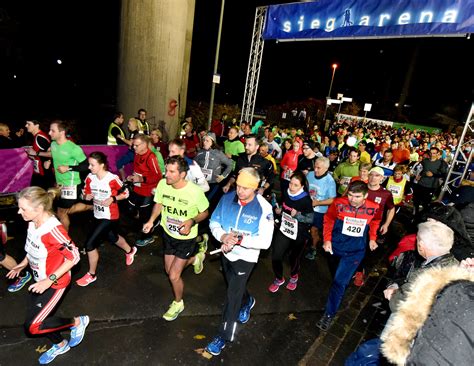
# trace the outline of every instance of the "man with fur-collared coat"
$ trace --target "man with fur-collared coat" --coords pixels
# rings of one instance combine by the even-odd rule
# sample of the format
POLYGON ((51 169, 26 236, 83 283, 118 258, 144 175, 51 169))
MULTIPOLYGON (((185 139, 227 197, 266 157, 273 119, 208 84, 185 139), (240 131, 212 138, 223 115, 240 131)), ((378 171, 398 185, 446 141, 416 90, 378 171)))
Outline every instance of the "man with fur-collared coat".
POLYGON ((382 341, 381 352, 391 362, 397 365, 454 365, 458 366, 471 365, 474 359, 474 308, 473 304, 474 294, 474 273, 456 265, 444 267, 436 267, 428 269, 419 274, 406 293, 405 299, 400 303, 396 312, 392 314, 381 336, 382 341))

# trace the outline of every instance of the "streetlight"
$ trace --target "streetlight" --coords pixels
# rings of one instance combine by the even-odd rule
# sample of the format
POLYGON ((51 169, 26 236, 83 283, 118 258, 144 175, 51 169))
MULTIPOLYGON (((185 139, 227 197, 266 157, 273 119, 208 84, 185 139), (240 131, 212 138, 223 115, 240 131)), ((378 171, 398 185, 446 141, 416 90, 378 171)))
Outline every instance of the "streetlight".
POLYGON ((333 70, 332 76, 330 84, 330 86, 328 94, 328 98, 332 97, 331 96, 331 92, 333 84, 335 73, 338 66, 337 64, 333 64, 332 66, 333 70))
POLYGON ((335 62, 332 66, 333 70, 332 76, 328 93, 328 95, 326 98, 326 103, 325 110, 323 118, 323 121, 325 124, 326 120, 327 109, 328 105, 327 100, 330 99, 331 92, 333 84, 335 73, 338 66, 335 62))
POLYGON ((225 0, 222 0, 221 5, 221 9, 219 23, 217 42, 214 67, 213 80, 211 90, 210 106, 209 111, 208 126, 208 130, 210 130, 212 121, 214 102, 215 88, 217 83, 220 83, 220 75, 217 75, 218 64, 220 47, 221 36, 222 30, 223 18, 224 14, 225 0))

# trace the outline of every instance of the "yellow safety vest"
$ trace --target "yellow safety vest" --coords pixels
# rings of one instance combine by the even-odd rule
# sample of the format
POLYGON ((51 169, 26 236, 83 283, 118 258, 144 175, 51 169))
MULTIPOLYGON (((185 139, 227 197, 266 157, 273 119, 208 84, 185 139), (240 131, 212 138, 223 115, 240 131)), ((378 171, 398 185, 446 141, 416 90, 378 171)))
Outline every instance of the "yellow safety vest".
POLYGON ((386 188, 388 190, 392 193, 394 204, 396 205, 402 202, 404 195, 404 191, 406 183, 406 178, 402 178, 402 180, 398 183, 394 180, 393 176, 390 176, 387 183, 386 188))
POLYGON ((117 139, 112 135, 112 129, 116 127, 120 130, 120 135, 123 137, 125 137, 124 131, 121 128, 121 127, 114 122, 113 122, 109 125, 108 132, 107 141, 107 145, 118 145, 117 139))

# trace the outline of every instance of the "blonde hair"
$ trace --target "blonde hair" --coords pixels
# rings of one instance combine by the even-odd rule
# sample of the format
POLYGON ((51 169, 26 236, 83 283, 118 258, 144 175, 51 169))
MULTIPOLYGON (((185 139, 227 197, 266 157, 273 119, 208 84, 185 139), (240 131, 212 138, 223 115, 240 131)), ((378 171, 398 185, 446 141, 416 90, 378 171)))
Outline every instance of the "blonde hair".
POLYGON ((156 133, 157 135, 160 140, 162 139, 162 132, 158 129, 154 129, 150 132, 152 133, 156 133))
POLYGON ((19 192, 17 198, 20 199, 25 199, 35 208, 42 206, 45 211, 52 213, 53 211, 52 207, 54 199, 59 196, 60 192, 59 188, 49 188, 47 191, 40 187, 36 186, 32 186, 26 188, 19 192))
POLYGON ((369 170, 372 168, 372 164, 370 163, 361 163, 359 167, 359 171, 360 171, 364 169, 369 170))

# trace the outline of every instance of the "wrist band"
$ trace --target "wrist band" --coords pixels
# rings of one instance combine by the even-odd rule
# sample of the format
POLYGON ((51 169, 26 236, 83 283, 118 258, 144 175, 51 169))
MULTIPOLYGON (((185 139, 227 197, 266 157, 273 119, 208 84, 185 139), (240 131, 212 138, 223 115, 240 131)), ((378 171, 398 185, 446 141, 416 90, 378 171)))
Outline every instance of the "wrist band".
POLYGON ((117 202, 117 200, 116 196, 111 196, 113 200, 113 202, 117 202))

